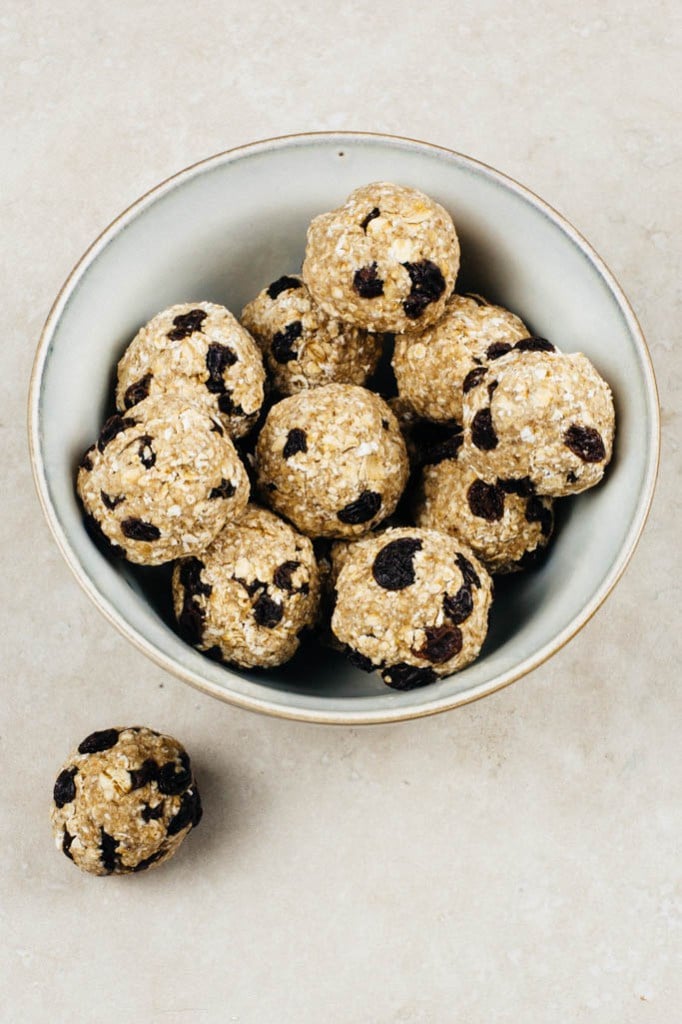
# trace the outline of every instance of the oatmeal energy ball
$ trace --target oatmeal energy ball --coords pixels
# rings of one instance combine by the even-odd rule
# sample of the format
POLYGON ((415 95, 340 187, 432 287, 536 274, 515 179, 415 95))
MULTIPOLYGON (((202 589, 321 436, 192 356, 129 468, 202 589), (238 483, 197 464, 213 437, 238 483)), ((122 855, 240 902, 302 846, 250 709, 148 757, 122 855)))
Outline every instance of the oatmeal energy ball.
POLYGON ((270 512, 250 504, 238 524, 228 524, 201 556, 184 559, 176 564, 173 577, 174 608, 180 629, 188 641, 215 659, 245 667, 272 667, 288 661, 298 648, 302 631, 314 625, 319 603, 319 577, 311 541, 270 512))
POLYGON ((254 426, 263 402, 265 374, 260 353, 253 339, 225 307, 206 302, 174 305, 157 315, 140 330, 128 347, 118 365, 117 408, 122 412, 134 406, 146 397, 167 393, 183 392, 187 400, 200 405, 210 414, 218 417, 226 430, 233 437, 242 437, 254 426))
POLYGON ((513 347, 520 351, 554 350, 554 346, 544 339, 529 337, 529 331, 518 317, 501 307, 486 303, 483 299, 454 294, 448 301, 442 319, 421 334, 410 332, 396 338, 393 360, 393 366, 400 396, 408 402, 419 416, 438 422, 461 421, 463 386, 481 372, 478 368, 508 353, 513 347))
POLYGON ((513 352, 502 357, 482 373, 464 395, 463 409, 464 429, 464 457, 478 475, 488 483, 504 480, 526 481, 533 485, 538 495, 560 496, 579 493, 600 482, 612 453, 615 417, 611 390, 583 354, 565 355, 543 351, 525 353, 513 352))
POLYGON ((164 395, 144 400, 122 416, 114 415, 104 424, 98 440, 82 457, 76 487, 85 511, 85 522, 92 539, 106 552, 140 564, 157 565, 181 556, 201 552, 213 539, 227 521, 240 517, 247 503, 250 491, 246 472, 232 444, 219 423, 198 406, 189 405, 180 395, 164 395))
POLYGON ((407 481, 408 465, 405 444, 394 416, 387 404, 375 394, 354 385, 332 384, 287 397, 271 409, 259 437, 256 452, 258 487, 263 498, 273 509, 291 520, 300 531, 314 537, 360 536, 393 513, 407 481))
POLYGON ((487 572, 467 547, 455 538, 433 530, 400 527, 352 545, 344 552, 336 584, 337 598, 331 624, 332 631, 355 665, 368 671, 379 670, 385 682, 395 689, 406 690, 425 685, 459 670, 471 662, 478 654, 486 636, 491 595, 491 581, 487 572))
POLYGON ((329 316, 371 331, 403 332, 422 329, 442 316, 447 298, 452 292, 459 267, 459 244, 452 219, 443 207, 418 190, 384 182, 379 182, 356 189, 341 208, 317 217, 310 224, 302 274, 314 299, 329 316))
POLYGON ((551 498, 536 496, 527 481, 499 480, 495 483, 485 483, 459 456, 461 448, 433 464, 425 465, 420 486, 417 491, 414 512, 417 525, 451 534, 466 543, 491 573, 508 573, 532 566, 549 542, 553 528, 553 502, 551 498))
POLYGON ((99 730, 86 737, 65 763, 55 782, 51 818, 57 847, 80 869, 96 875, 137 873, 171 858, 191 829, 200 823, 202 812, 200 797, 194 780, 189 757, 181 744, 173 738, 143 727, 118 728, 99 730))
POLYGON ((315 305, 307 288, 298 275, 282 276, 264 289, 242 310, 241 323, 255 338, 262 351, 275 388, 281 395, 289 395, 302 390, 335 382, 362 385, 374 371, 381 355, 382 337, 328 317, 315 305))

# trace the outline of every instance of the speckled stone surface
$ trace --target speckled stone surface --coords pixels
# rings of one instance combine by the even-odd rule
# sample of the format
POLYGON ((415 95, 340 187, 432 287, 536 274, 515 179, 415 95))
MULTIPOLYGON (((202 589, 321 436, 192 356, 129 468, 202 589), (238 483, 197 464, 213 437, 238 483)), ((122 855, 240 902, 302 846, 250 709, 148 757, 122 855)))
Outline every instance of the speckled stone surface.
POLYGON ((679 685, 681 368, 679 333, 680 158, 678 59, 682 30, 677 4, 660 0, 642 17, 641 4, 607 1, 596 8, 558 0, 513 7, 498 1, 301 5, 276 19, 267 3, 133 4, 9 2, 0 19, 0 52, 6 69, 0 185, 3 198, 3 343, 0 355, 2 470, 0 656, 3 664, 0 913, 0 980, 4 1016, 13 1021, 118 1024, 124 1020, 182 1024, 343 1024, 359 1021, 381 1024, 516 1024, 520 1021, 666 1024, 678 1019, 682 996, 682 899, 680 833, 682 822, 682 690, 679 685), (524 182, 567 215, 606 259, 632 301, 650 343, 663 394, 663 463, 652 517, 631 566, 607 604, 571 644, 531 676, 483 702, 432 719, 369 729, 312 727, 263 718, 219 704, 162 673, 107 625, 75 583, 48 533, 34 495, 25 440, 25 399, 34 346, 53 297, 75 261, 100 230, 143 190, 197 158, 254 139, 299 129, 368 128, 428 139, 476 156, 524 182), (50 791, 60 763, 81 736, 116 721, 143 723, 176 736, 191 750, 205 809, 203 824, 169 864, 140 877, 96 879, 82 875, 54 851, 49 824, 50 791))

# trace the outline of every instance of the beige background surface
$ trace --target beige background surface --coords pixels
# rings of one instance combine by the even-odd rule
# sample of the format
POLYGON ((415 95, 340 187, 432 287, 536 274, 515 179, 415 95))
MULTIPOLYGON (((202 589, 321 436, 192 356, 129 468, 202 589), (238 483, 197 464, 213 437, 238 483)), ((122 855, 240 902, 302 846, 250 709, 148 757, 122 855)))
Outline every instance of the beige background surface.
POLYGON ((678 3, 588 2, 305 2, 34 2, 10 0, 0 16, 1 65, 6 82, 2 113, 2 318, 0 427, 2 431, 1 593, 2 717, 0 989, 3 1021, 288 1024, 506 1024, 510 1022, 674 1022, 682 1004, 682 691, 680 687, 680 300, 681 17, 678 3), (254 138, 322 127, 383 130, 439 142, 489 162, 535 189, 583 231, 615 272, 641 319, 660 377, 664 430, 662 471, 651 521, 627 575, 592 623, 550 663, 492 699, 433 719, 372 729, 322 728, 260 718, 211 701, 156 669, 101 620, 71 578, 41 518, 30 475, 24 426, 26 389, 34 346, 53 297, 76 259, 99 231, 141 192, 191 161, 254 138), (145 876, 98 880, 79 875, 52 847, 47 818, 52 777, 69 748, 94 727, 143 722, 181 736, 196 759, 206 809, 205 821, 171 866, 145 876))

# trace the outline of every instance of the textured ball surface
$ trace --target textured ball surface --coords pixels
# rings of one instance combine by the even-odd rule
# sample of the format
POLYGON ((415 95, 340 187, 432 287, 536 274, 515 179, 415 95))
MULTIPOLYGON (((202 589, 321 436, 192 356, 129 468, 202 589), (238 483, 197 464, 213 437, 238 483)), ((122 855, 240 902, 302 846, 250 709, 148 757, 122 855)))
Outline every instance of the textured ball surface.
POLYGON ((314 625, 318 611, 320 588, 318 569, 310 540, 269 511, 250 505, 238 523, 228 524, 201 556, 182 560, 176 564, 173 576, 173 596, 175 612, 183 636, 195 646, 217 660, 245 667, 272 667, 288 661, 298 649, 302 632, 314 625))
POLYGON ((193 775, 189 756, 177 740, 144 727, 116 727, 89 734, 64 764, 55 781, 51 817, 56 846, 80 869, 95 875, 122 874, 139 872, 162 863, 172 857, 190 830, 198 824, 202 815, 201 801, 193 775))
POLYGON ((459 244, 452 219, 442 206, 418 190, 384 182, 378 182, 356 189, 341 208, 316 217, 309 226, 303 277, 315 300, 329 316, 371 331, 403 332, 412 329, 418 330, 436 321, 443 313, 447 298, 452 292, 459 267, 459 244))

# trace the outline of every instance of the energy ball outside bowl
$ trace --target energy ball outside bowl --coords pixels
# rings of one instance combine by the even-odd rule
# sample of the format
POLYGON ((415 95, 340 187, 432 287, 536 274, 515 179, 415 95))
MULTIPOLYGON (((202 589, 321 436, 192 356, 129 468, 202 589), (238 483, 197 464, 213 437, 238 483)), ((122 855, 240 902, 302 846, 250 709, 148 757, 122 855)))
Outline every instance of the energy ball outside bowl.
POLYGON ((302 278, 296 275, 287 275, 280 278, 261 291, 242 311, 241 320, 243 325, 255 338, 261 349, 275 389, 282 395, 290 395, 302 390, 336 382, 363 385, 376 368, 382 349, 382 337, 329 317, 315 304, 302 278))
POLYGON ((246 472, 231 441, 219 423, 198 406, 190 405, 180 395, 164 395, 146 399, 123 415, 112 416, 103 427, 97 442, 85 453, 78 472, 77 490, 85 511, 85 524, 92 538, 106 554, 121 556, 139 564, 154 565, 204 550, 228 520, 240 517, 249 499, 249 485, 246 472))
POLYGON ((380 535, 351 545, 343 554, 336 585, 337 599, 331 622, 332 632, 345 649, 352 663, 368 671, 378 670, 387 685, 400 690, 413 689, 460 670, 475 659, 486 637, 491 596, 491 580, 486 570, 467 547, 457 539, 434 530, 415 528, 390 529, 380 535))
POLYGON ((459 244, 452 219, 444 208, 419 190, 378 181, 355 190, 341 208, 317 216, 309 226, 302 275, 315 300, 329 316, 371 331, 397 333, 424 328, 438 319, 444 311, 447 298, 452 292, 459 267, 459 244))
POLYGON ((352 537, 367 533, 393 512, 407 482, 408 462, 405 444, 396 419, 386 402, 374 393, 353 385, 333 384, 289 396, 271 409, 259 437, 256 452, 258 487, 263 498, 275 511, 289 519, 302 532, 312 537, 352 537))
POLYGON ((502 357, 487 369, 465 394, 463 405, 464 437, 464 457, 480 477, 488 483, 504 480, 528 481, 538 494, 557 497, 579 493, 599 483, 612 454, 615 414, 610 388, 583 354, 514 351, 502 357))
POLYGON ((228 434, 234 437, 245 436, 255 424, 263 403, 265 374, 261 355, 254 340, 225 307, 206 302, 175 305, 158 314, 138 332, 118 364, 117 407, 122 413, 149 396, 182 391, 192 403, 202 405, 209 414, 217 416, 228 434))
POLYGON ((188 754, 177 740, 144 727, 117 727, 94 732, 85 739, 63 765, 54 785, 51 819, 57 847, 80 869, 95 875, 136 873, 160 864, 172 857, 190 831, 201 819, 202 809, 188 754))
POLYGON ((318 610, 320 591, 319 575, 311 541, 269 511, 251 504, 238 523, 228 524, 201 556, 180 560, 175 567, 173 577, 173 596, 175 612, 181 632, 188 641, 217 660, 247 668, 277 666, 289 660, 299 647, 302 632, 314 625, 318 610))
POLYGON ((529 331, 517 316, 503 308, 469 296, 453 295, 448 301, 442 318, 422 333, 410 332, 396 337, 393 359, 393 366, 400 396, 408 402, 419 416, 436 422, 461 421, 463 389, 467 381, 475 379, 480 367, 516 348, 520 350, 553 350, 554 346, 543 339, 529 337, 529 331))
POLYGON ((414 521, 421 527, 434 529, 456 536, 467 545, 491 573, 501 574, 514 572, 531 566, 537 561, 549 542, 554 523, 552 498, 537 496, 526 482, 499 480, 495 483, 485 483, 461 457, 461 446, 455 453, 434 463, 425 465, 414 503, 414 521))

